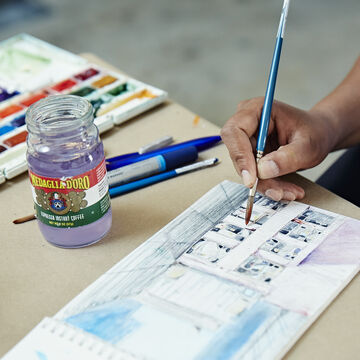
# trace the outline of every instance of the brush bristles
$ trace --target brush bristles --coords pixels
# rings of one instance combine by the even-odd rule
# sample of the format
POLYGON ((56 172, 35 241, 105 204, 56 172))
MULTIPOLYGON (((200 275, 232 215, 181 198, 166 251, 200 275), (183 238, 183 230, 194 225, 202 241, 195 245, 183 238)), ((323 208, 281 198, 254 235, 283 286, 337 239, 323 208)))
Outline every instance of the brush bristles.
POLYGON ((246 211, 245 219, 245 223, 247 226, 250 221, 253 207, 254 200, 254 196, 249 196, 248 199, 246 211))
POLYGON ((33 213, 32 215, 30 215, 17 219, 12 222, 15 224, 19 224, 29 221, 36 219, 36 217, 33 213))

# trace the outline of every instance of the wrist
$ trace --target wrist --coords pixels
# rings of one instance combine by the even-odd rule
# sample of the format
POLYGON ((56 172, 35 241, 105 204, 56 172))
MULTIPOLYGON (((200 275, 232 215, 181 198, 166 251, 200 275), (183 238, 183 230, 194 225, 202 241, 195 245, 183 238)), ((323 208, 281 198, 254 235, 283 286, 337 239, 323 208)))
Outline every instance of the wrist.
POLYGON ((338 118, 334 112, 329 109, 325 107, 320 106, 320 104, 316 104, 309 112, 311 116, 320 125, 322 134, 322 140, 327 152, 331 152, 340 148, 340 144, 344 136, 342 127, 340 126, 338 118))

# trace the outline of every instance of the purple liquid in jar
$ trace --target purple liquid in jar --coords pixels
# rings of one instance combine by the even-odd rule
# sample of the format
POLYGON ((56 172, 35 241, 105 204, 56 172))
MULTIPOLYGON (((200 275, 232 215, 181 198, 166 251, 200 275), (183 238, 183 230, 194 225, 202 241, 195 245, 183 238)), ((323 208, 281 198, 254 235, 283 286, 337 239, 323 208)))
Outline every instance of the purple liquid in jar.
MULTIPOLYGON (((27 122, 29 130, 27 159, 29 170, 37 175, 52 178, 66 178, 83 174, 97 167, 104 160, 104 152, 102 143, 99 139, 98 130, 92 122, 92 110, 90 115, 91 121, 85 119, 80 129, 76 130, 76 124, 81 123, 79 114, 71 114, 67 111, 58 111, 53 117, 52 122, 47 123, 45 130, 31 132, 31 121, 28 117, 35 114, 27 113, 27 122), (52 131, 47 130, 53 125, 52 131), (61 117, 61 112, 66 115, 61 117)), ((86 225, 67 228, 50 226, 37 219, 37 221, 41 232, 47 241, 57 246, 69 248, 83 247, 96 242, 103 238, 111 228, 112 216, 110 206, 106 213, 97 220, 86 225)), ((40 109, 34 109, 40 111, 42 105, 47 105, 46 101, 56 108, 57 102, 65 101, 65 107, 70 106, 73 101, 88 101, 72 96, 51 96, 58 99, 47 99, 41 100, 46 104, 40 104, 40 109), (70 98, 68 103, 62 98, 70 98)))

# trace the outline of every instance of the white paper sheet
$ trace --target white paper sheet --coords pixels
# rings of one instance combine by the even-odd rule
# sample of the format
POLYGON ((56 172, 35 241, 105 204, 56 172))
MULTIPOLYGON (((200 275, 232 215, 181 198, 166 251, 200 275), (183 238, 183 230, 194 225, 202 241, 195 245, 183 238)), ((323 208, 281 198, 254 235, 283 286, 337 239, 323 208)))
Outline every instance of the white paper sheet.
POLYGON ((104 342, 124 353, 144 359, 272 359, 280 357, 312 323, 359 270, 360 256, 360 222, 349 218, 299 203, 277 203, 259 195, 255 200, 253 221, 246 227, 244 221, 244 208, 247 196, 247 189, 238 184, 225 181, 211 190, 184 212, 102 276, 61 310, 56 316, 56 320, 104 342))

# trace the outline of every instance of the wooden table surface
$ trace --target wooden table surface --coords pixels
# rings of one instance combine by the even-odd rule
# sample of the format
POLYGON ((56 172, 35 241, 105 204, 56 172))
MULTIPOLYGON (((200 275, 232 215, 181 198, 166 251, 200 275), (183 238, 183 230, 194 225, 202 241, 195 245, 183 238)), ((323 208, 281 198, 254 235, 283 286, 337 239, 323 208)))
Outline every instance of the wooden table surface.
MULTIPOLYGON (((68 250, 53 247, 44 240, 35 221, 19 225, 13 225, 12 220, 33 212, 33 203, 27 173, 3 184, 0 188, 1 225, 0 286, 0 357, 46 316, 52 316, 67 303, 102 274, 184 210, 211 188, 225 179, 240 182, 224 144, 220 145, 199 154, 201 159, 217 156, 222 162, 217 166, 186 175, 116 198, 112 200, 113 226, 108 236, 100 242, 87 248, 68 250)), ((359 308, 360 290, 360 279, 358 275, 324 312, 288 353, 286 359, 354 359, 360 357, 360 312, 359 308)), ((195 114, 175 102, 168 102, 113 129, 102 135, 107 157, 134 151, 144 144, 165 135, 172 135, 178 142, 219 133, 219 127, 203 119, 194 125, 195 114)), ((290 179, 306 189, 305 203, 360 219, 360 209, 317 185, 297 175, 290 175, 290 179)), ((112 67, 91 54, 84 54, 90 61, 112 67)))

